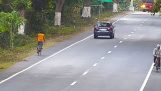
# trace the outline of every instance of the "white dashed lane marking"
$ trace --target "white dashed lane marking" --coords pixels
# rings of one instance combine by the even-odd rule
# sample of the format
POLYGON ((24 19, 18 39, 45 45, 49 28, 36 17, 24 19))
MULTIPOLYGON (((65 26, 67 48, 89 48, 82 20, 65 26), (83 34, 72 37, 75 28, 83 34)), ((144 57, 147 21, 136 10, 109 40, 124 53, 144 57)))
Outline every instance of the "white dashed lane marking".
POLYGON ((115 45, 114 48, 117 48, 119 46, 115 45))
POLYGON ((105 57, 101 57, 101 60, 105 59, 105 57))
POLYGON ((89 71, 88 69, 87 71, 86 71, 82 74, 83 76, 87 74, 89 71))
POLYGON ((108 55, 109 54, 113 51, 108 51, 108 55))
POLYGON ((70 84, 72 86, 76 84, 77 82, 78 81, 74 81, 74 82, 70 84))
POLYGON ((122 43, 124 41, 119 41, 119 43, 122 43))
POLYGON ((130 32, 133 34, 135 32, 130 32))
POLYGON ((115 45, 114 48, 117 48, 119 46, 115 45))
POLYGON ((95 63, 93 66, 95 66, 93 67, 97 66, 98 63, 95 63))
POLYGON ((131 35, 127 35, 130 37, 131 37, 131 35))

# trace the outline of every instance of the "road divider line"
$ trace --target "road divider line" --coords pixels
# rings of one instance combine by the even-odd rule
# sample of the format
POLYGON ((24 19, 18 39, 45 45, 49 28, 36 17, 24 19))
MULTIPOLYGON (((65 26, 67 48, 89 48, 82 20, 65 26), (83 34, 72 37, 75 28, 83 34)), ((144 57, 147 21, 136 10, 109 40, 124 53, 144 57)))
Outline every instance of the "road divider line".
POLYGON ((114 24, 119 21, 123 18, 128 16, 130 15, 128 14, 126 15, 119 19, 118 19, 112 23, 114 24))
POLYGON ((143 83, 139 91, 143 91, 147 83, 152 71, 154 63, 151 65, 151 67, 143 83))
POLYGON ((119 41, 119 43, 122 43, 124 41, 119 41))
POLYGON ((130 32, 133 34, 135 32, 130 32))
POLYGON ((89 71, 88 69, 87 71, 86 71, 82 74, 83 76, 87 74, 89 71))
POLYGON ((72 44, 57 52, 47 57, 32 65, 16 73, 5 79, 1 81, 0 80, 0 84, 1 84, 7 81, 20 74, 28 70, 41 63, 52 57, 53 57, 62 52, 66 50, 79 43, 80 43, 93 36, 93 34, 83 39, 72 44))
POLYGON ((119 46, 115 45, 114 48, 117 48, 119 46))
POLYGON ((74 82, 70 84, 72 86, 76 84, 77 82, 78 81, 74 81, 74 82))
POLYGON ((93 66, 95 66, 93 67, 97 66, 98 63, 95 63, 93 66))
POLYGON ((105 57, 101 57, 101 60, 105 59, 105 57))
POLYGON ((131 35, 127 35, 130 37, 131 37, 131 35))
POLYGON ((108 51, 108 55, 109 54, 113 51, 108 51))

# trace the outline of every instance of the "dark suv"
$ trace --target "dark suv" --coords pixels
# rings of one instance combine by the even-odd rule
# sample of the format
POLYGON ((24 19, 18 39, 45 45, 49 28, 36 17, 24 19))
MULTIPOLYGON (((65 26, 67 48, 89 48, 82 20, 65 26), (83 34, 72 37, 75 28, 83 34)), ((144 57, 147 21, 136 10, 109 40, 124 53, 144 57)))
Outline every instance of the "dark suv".
POLYGON ((114 38, 114 25, 113 27, 112 23, 103 21, 99 21, 99 23, 98 21, 94 27, 94 38, 97 38, 99 36, 110 36, 111 39, 114 38))

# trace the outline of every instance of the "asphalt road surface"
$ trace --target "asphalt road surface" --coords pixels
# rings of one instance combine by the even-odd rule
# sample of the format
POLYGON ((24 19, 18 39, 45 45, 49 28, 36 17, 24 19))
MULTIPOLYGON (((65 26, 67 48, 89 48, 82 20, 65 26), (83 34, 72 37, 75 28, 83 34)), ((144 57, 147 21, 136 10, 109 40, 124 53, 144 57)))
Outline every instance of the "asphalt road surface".
POLYGON ((96 39, 93 38, 92 31, 82 34, 83 37, 77 37, 68 41, 69 43, 63 42, 61 47, 58 45, 54 47, 49 50, 44 50, 42 57, 34 56, 27 60, 33 60, 32 62, 26 61, 33 65, 26 67, 24 67, 28 64, 24 62, 16 64, 15 66, 5 71, 0 73, 0 91, 161 91, 161 71, 157 73, 153 67, 153 60, 152 51, 156 44, 161 43, 161 19, 158 15, 152 16, 145 12, 137 12, 124 16, 114 23, 116 32, 115 33, 115 39, 110 39, 103 37, 96 39), (57 50, 57 47, 59 47, 61 50, 57 50), (76 42, 70 41, 72 40, 78 41, 76 42), (78 39, 85 38, 82 40, 78 39), (52 54, 50 56, 47 54, 52 54))

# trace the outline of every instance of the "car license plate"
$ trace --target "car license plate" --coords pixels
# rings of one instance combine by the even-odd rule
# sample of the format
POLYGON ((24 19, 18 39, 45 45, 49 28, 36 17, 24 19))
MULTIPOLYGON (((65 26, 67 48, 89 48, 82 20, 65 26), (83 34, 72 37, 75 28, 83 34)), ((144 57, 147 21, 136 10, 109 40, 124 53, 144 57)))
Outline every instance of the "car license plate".
POLYGON ((108 30, 106 29, 100 29, 100 31, 105 32, 108 30))

